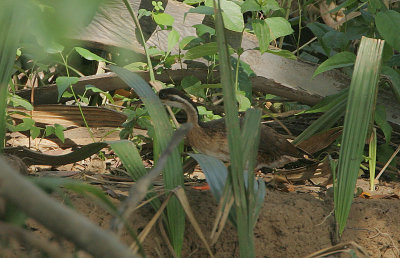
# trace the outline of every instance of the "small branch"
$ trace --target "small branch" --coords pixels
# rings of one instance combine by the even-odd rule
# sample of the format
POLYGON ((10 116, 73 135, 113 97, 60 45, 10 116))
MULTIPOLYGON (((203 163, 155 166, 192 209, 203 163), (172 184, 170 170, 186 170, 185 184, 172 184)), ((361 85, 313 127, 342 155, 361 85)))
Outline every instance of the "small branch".
POLYGON ((0 157, 0 191, 0 196, 11 202, 29 216, 43 225, 55 234, 62 236, 72 242, 81 249, 86 251, 96 257, 137 257, 130 251, 128 247, 121 243, 112 232, 102 229, 85 217, 79 214, 56 201, 51 198, 41 190, 11 168, 4 159, 0 157))

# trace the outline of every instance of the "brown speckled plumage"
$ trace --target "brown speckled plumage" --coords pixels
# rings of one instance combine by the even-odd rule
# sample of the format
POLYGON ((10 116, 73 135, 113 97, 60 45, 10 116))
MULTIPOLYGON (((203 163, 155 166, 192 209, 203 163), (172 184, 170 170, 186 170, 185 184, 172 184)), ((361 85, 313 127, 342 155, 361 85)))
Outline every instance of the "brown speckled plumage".
MULTIPOLYGON (((187 113, 188 121, 192 123, 193 127, 187 136, 189 144, 195 149, 200 152, 220 159, 229 163, 229 150, 224 118, 207 122, 200 122, 198 116, 197 110, 193 102, 184 94, 180 91, 173 88, 169 88, 160 90, 159 96, 164 104, 177 107, 182 109, 187 113)), ((265 125, 261 125, 260 132, 260 141, 257 160, 257 168, 266 167, 272 168, 279 167, 303 157, 302 152, 289 142, 281 135, 271 128, 265 125)))

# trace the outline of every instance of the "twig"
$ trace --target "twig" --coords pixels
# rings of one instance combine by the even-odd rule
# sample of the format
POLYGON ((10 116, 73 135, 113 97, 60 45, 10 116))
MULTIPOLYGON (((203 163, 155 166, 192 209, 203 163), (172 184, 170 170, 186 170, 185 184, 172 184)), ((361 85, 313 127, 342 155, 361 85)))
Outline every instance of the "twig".
POLYGON ((396 156, 400 150, 400 145, 399 145, 396 150, 392 155, 385 165, 375 179, 375 181, 379 180, 379 179, 383 173, 389 165, 394 158, 395 156, 396 158, 396 156))

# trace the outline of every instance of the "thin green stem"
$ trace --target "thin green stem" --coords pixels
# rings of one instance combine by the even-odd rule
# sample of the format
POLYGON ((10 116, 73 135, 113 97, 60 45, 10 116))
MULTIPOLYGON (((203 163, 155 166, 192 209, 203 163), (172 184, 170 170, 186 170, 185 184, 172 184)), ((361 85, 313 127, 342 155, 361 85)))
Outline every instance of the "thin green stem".
POLYGON ((128 1, 129 0, 123 0, 124 3, 130 15, 134 22, 136 27, 138 30, 139 31, 141 43, 144 48, 144 49, 147 59, 149 69, 150 77, 150 81, 155 81, 155 78, 153 69, 150 57, 148 53, 148 49, 146 44, 142 29, 141 28, 139 21, 130 4, 128 1))
MULTIPOLYGON (((84 122, 85 126, 87 129, 93 141, 94 143, 95 141, 94 135, 89 126, 87 122, 81 106, 79 101, 76 95, 72 86, 71 84, 70 86, 71 92, 73 95, 74 99, 77 104, 82 118, 84 122)), ((60 55, 63 61, 66 68, 66 72, 68 77, 70 77, 67 61, 67 58, 64 58, 64 57, 60 51, 60 55)))

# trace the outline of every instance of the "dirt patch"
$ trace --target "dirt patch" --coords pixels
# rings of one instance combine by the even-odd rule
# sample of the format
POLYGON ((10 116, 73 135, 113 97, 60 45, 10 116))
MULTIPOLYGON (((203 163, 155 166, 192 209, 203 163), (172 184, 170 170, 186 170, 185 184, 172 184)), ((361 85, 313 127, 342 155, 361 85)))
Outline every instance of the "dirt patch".
MULTIPOLYGON (((323 248, 331 246, 333 242, 332 234, 334 226, 334 218, 330 215, 333 208, 331 197, 323 201, 308 193, 285 193, 269 189, 254 232, 257 257, 301 257, 312 253, 323 248)), ((372 257, 399 257, 400 231, 400 204, 399 200, 389 199, 366 199, 356 198, 353 205, 347 226, 342 238, 342 242, 354 241, 365 248, 372 257)), ((190 203, 203 232, 208 236, 211 230, 216 211, 216 202, 209 192, 201 192, 186 188, 190 203)), ((111 216, 91 200, 72 194, 71 199, 77 210, 104 228, 108 228, 111 216)), ((229 222, 212 250, 216 257, 238 257, 239 253, 236 230, 229 222)), ((190 224, 186 221, 186 233, 183 251, 183 257, 209 257, 207 252, 190 224)), ((154 228, 144 243, 144 249, 148 257, 170 257, 167 247, 158 229, 154 228)), ((150 206, 145 206, 135 213, 132 223, 137 231, 143 229, 154 213, 150 206)), ((47 238, 53 238, 50 233, 34 222, 30 222, 29 226, 38 234, 47 238)), ((127 245, 131 241, 127 234, 123 234, 123 240, 127 245)), ((14 248, 13 252, 7 251, 7 257, 11 253, 19 257, 20 248, 17 252, 14 248)), ((65 245, 72 251, 71 245, 65 245)))

